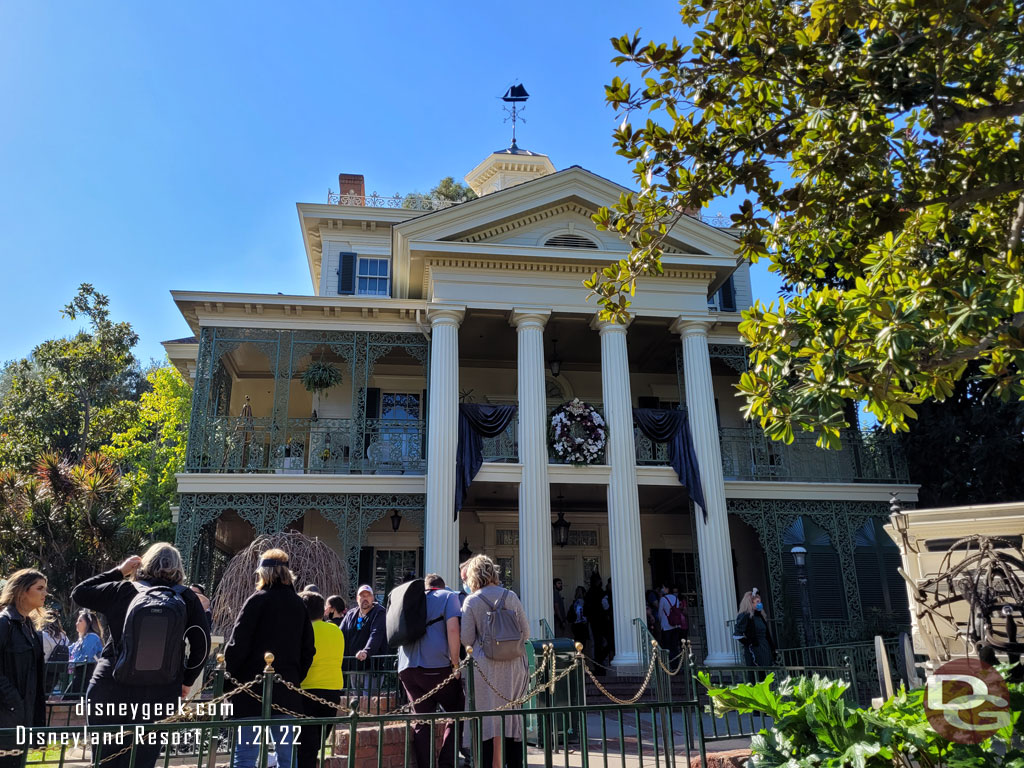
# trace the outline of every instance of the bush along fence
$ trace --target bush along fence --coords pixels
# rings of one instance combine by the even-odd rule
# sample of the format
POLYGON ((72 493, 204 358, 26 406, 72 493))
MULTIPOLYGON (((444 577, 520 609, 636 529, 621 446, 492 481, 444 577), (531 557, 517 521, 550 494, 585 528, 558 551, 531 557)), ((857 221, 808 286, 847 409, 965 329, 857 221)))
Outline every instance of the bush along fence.
MULTIPOLYGON (((23 766, 100 766, 127 755, 134 767, 143 740, 161 747, 157 767, 229 768, 241 726, 257 728, 272 739, 260 739, 258 768, 292 768, 276 761, 285 743, 295 744, 305 738, 319 739, 319 754, 329 768, 413 768, 416 764, 412 736, 415 729, 426 729, 435 748, 431 766, 446 730, 472 757, 474 767, 482 765, 484 727, 493 727, 499 736, 494 741, 522 751, 523 765, 570 765, 584 765, 639 764, 656 768, 693 768, 708 765, 697 701, 659 701, 656 692, 668 690, 659 649, 653 645, 641 683, 633 695, 620 697, 609 691, 593 673, 578 644, 574 653, 556 656, 554 643, 543 643, 523 693, 510 699, 488 679, 470 653, 449 678, 419 700, 398 703, 384 682, 376 688, 382 695, 352 697, 333 718, 313 718, 274 703, 272 690, 276 681, 315 704, 329 703, 281 679, 274 671, 272 654, 267 653, 264 673, 245 683, 233 679, 224 668, 222 655, 198 697, 189 700, 179 713, 144 726, 50 726, 26 730, 0 729, 0 763, 23 766), (455 679, 466 688, 466 712, 414 713, 415 706, 455 679), (226 720, 222 704, 238 694, 261 699, 262 717, 254 720, 226 720), (492 711, 475 712, 476 691, 486 685, 504 704, 492 711), (582 700, 588 678, 602 692, 601 701, 588 703, 582 700), (505 733, 522 732, 522 742, 503 742, 505 733), (225 681, 236 687, 225 693, 225 681), (383 713, 386 703, 395 705, 383 713)), ((390 670, 380 670, 381 679, 388 679, 390 670)))

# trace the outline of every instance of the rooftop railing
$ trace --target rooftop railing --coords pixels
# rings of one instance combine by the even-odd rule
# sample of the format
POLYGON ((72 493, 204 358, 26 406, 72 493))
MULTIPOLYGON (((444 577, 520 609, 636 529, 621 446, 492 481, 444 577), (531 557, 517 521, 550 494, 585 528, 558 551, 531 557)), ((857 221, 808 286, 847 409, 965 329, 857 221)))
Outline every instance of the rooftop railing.
POLYGON ((434 211, 451 207, 465 201, 434 198, 426 195, 412 193, 403 195, 399 194, 390 197, 373 193, 369 195, 358 195, 346 193, 336 193, 328 189, 327 203, 335 205, 401 209, 424 211, 434 211))

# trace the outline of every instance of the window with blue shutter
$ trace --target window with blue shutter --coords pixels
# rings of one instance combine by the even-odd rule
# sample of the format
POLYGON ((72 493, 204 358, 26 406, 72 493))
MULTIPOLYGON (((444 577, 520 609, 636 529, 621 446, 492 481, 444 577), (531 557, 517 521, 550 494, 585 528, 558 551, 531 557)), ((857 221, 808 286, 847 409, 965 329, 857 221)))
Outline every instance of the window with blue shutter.
POLYGON ((338 287, 338 295, 351 295, 355 294, 355 276, 357 256, 356 252, 339 252, 338 287))

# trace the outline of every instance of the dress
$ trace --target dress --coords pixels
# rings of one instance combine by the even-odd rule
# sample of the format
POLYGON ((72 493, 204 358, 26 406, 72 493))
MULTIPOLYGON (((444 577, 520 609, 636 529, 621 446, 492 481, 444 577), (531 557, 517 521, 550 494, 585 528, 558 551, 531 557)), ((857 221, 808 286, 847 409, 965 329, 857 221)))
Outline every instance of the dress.
MULTIPOLYGON (((483 648, 483 632, 489 608, 481 595, 495 605, 505 591, 502 586, 492 585, 472 593, 464 603, 461 630, 462 645, 472 645, 474 662, 480 672, 474 675, 475 709, 479 711, 491 711, 507 705, 509 700, 517 699, 525 692, 528 680, 528 664, 525 653, 517 659, 495 661, 486 657, 483 648), (481 677, 485 677, 504 695, 499 697, 481 677)), ((510 591, 505 600, 505 607, 515 612, 520 626, 522 642, 529 637, 529 624, 521 602, 514 592, 510 591)), ((523 740, 522 717, 509 717, 504 719, 504 737, 523 740)), ((482 741, 501 736, 500 717, 483 718, 482 741)), ((470 746, 472 729, 466 728, 464 732, 464 743, 470 746)))

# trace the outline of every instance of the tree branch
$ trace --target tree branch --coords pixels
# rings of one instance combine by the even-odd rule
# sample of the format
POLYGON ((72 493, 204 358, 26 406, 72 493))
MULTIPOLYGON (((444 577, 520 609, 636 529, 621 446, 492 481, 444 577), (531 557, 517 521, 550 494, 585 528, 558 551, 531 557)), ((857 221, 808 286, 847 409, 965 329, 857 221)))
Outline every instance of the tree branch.
POLYGON ((955 130, 966 124, 971 124, 991 119, 1010 117, 1024 114, 1024 101, 1006 104, 996 104, 973 110, 961 110, 954 108, 955 114, 946 118, 936 118, 928 131, 934 134, 941 135, 955 130))
POLYGON ((1013 192, 1024 190, 1024 181, 1002 182, 986 187, 980 187, 972 189, 960 195, 947 195, 915 203, 906 203, 917 208, 921 208, 939 204, 948 204, 950 209, 956 211, 967 207, 976 202, 996 197, 1013 192))
POLYGON ((1024 195, 1022 195, 1019 200, 1015 216, 1011 224, 1007 248, 1010 251, 1014 250, 1020 242, 1022 229, 1024 226, 1024 195))
POLYGON ((960 350, 945 357, 925 359, 921 361, 921 369, 925 371, 932 371, 975 359, 983 352, 989 349, 1001 334, 1012 328, 1019 329, 1024 327, 1024 312, 1018 312, 1006 322, 1001 324, 980 339, 978 343, 960 350))

